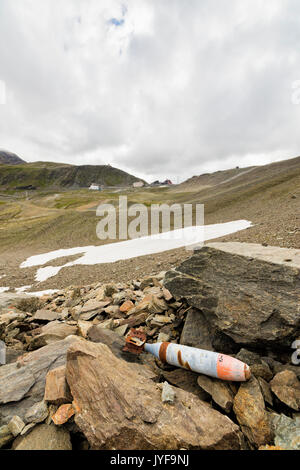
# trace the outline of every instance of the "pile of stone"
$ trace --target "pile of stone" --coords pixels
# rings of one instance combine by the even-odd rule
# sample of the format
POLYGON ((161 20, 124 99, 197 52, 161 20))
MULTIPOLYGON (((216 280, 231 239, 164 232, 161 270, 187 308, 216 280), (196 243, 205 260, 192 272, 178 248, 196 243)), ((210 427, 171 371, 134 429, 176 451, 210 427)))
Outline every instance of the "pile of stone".
MULTIPOLYGON (((113 331, 120 336, 125 336, 131 328, 139 328, 146 333, 150 341, 168 341, 177 342, 180 335, 177 329, 182 325, 189 306, 181 301, 175 301, 172 295, 163 285, 164 272, 156 276, 126 284, 116 284, 96 285, 80 287, 71 287, 50 296, 44 296, 40 301, 40 309, 35 302, 36 311, 32 313, 26 312, 27 302, 20 302, 19 308, 14 307, 2 309, 0 324, 0 339, 6 343, 8 350, 8 354, 14 356, 22 351, 32 351, 71 335, 77 335, 87 338, 89 329, 93 326, 113 331)), ((29 299, 28 304, 32 303, 29 299)))
POLYGON ((68 288, 31 304, 29 300, 10 305, 0 311, 0 338, 6 345, 6 365, 0 366, 0 448, 25 449, 149 449, 300 449, 300 367, 292 362, 292 344, 299 338, 300 316, 300 278, 299 269, 225 252, 214 248, 203 248, 175 270, 126 284, 110 284, 68 288), (133 327, 147 334, 147 342, 173 342, 232 355, 251 366, 252 378, 243 384, 222 381, 164 364, 145 352, 138 357, 123 351, 126 336, 133 327))

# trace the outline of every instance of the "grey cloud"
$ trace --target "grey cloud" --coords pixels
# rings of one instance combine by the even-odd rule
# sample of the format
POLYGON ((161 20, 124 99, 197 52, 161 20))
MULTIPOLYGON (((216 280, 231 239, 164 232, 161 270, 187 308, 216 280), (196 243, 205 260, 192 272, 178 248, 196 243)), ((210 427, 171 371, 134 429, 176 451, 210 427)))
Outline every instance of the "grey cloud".
POLYGON ((291 103, 292 83, 299 78, 300 3, 295 0, 273 0, 267 3, 256 0, 201 0, 177 0, 157 2, 153 0, 88 0, 64 0, 59 9, 53 9, 51 0, 1 0, 0 5, 0 79, 5 80, 8 91, 7 105, 0 105, 0 146, 17 153, 29 160, 51 160, 75 163, 111 163, 148 179, 165 177, 182 178, 208 171, 232 166, 262 163, 298 154, 300 107, 291 103), (125 20, 119 26, 112 19, 125 20))

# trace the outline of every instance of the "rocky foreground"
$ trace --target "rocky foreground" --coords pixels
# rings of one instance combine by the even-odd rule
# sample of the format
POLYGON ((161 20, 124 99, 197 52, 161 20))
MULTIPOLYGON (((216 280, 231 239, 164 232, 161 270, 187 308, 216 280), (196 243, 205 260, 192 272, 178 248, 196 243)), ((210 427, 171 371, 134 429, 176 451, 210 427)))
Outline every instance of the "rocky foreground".
POLYGON ((25 298, 0 308, 0 338, 6 345, 6 365, 0 366, 0 448, 18 450, 53 449, 173 449, 300 449, 300 369, 291 345, 300 337, 300 268, 283 263, 278 264, 205 246, 175 270, 127 283, 71 287, 56 294, 39 299, 25 298), (173 342, 233 355, 251 366, 252 378, 243 384, 222 381, 164 364, 145 352, 138 357, 123 351, 126 335, 132 327, 146 332, 148 342, 173 342))

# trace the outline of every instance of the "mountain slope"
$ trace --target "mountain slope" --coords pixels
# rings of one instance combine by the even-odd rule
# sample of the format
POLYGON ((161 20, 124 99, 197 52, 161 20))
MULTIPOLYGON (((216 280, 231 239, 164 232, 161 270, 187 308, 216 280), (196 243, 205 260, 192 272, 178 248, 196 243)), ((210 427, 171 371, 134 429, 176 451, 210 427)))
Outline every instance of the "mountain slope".
POLYGON ((237 234, 226 237, 226 241, 235 241, 257 243, 266 243, 270 245, 292 248, 300 248, 300 157, 287 160, 267 165, 254 167, 251 171, 245 171, 235 178, 227 178, 219 183, 207 187, 199 186, 192 189, 181 188, 177 186, 173 196, 177 203, 200 203, 205 205, 205 224, 218 223, 241 219, 247 219, 253 223, 253 227, 237 234))
POLYGON ((300 157, 282 161, 262 166, 250 167, 237 170, 228 170, 192 178, 183 183, 176 188, 177 191, 188 192, 184 199, 190 199, 195 200, 200 198, 204 201, 228 197, 236 201, 242 194, 247 198, 253 193, 263 192, 282 183, 287 182, 290 187, 290 192, 296 191, 297 186, 293 185, 292 180, 300 175, 300 157))
POLYGON ((251 183, 255 184, 261 181, 265 181, 286 173, 297 172, 300 168, 300 157, 295 158, 260 166, 255 166, 243 168, 238 168, 216 172, 208 174, 203 174, 199 176, 194 176, 184 182, 175 189, 178 190, 193 192, 212 189, 210 192, 215 193, 221 191, 226 190, 226 187, 232 189, 239 186, 251 183), (221 185, 225 185, 225 188, 217 187, 221 185))
POLYGON ((19 157, 17 155, 10 152, 4 150, 0 150, 0 164, 14 165, 25 164, 26 162, 19 157))
POLYGON ((81 188, 88 187, 93 183, 105 186, 128 186, 139 180, 138 178, 114 167, 103 165, 95 166, 89 165, 77 166, 65 164, 42 162, 37 162, 24 165, 0 165, 0 187, 8 189, 13 189, 28 186, 33 186, 39 189, 52 188, 81 188))

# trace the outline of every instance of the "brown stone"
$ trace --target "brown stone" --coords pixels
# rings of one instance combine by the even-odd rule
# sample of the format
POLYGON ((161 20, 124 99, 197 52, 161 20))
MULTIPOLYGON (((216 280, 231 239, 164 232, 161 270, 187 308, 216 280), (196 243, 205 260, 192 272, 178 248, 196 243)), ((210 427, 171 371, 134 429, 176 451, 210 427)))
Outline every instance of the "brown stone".
POLYGON ((87 338, 89 329, 94 325, 90 322, 82 320, 79 320, 78 323, 78 329, 79 335, 83 337, 83 338, 87 338))
POLYGON ((198 374, 187 370, 181 369, 176 369, 172 371, 163 370, 161 372, 164 378, 171 384, 195 395, 201 400, 205 401, 209 401, 210 397, 208 393, 204 391, 199 387, 197 382, 198 374))
POLYGON ((73 416, 74 416, 75 412, 73 407, 72 404, 64 404, 66 405, 61 405, 54 415, 52 415, 52 421, 53 421, 55 425, 62 425, 69 421, 73 416))
POLYGON ((204 375, 199 375, 197 382, 198 382, 199 387, 210 395, 215 403, 217 403, 226 413, 230 413, 231 409, 232 409, 234 396, 230 387, 228 383, 223 382, 220 380, 208 377, 204 375))
POLYGON ((273 378, 273 374, 269 366, 264 362, 260 363, 262 364, 255 364, 250 367, 251 371, 252 374, 257 378, 261 377, 263 379, 267 382, 268 382, 273 378))
POLYGON ((128 325, 129 328, 131 328, 139 326, 144 323, 148 317, 148 313, 141 313, 139 314, 134 316, 130 316, 129 318, 123 320, 119 320, 118 324, 119 326, 128 325))
POLYGON ((112 318, 116 318, 125 317, 124 313, 123 316, 120 311, 120 309, 118 305, 111 305, 104 309, 104 313, 105 313, 112 317, 112 318))
POLYGON ((13 443, 13 449, 16 450, 72 450, 72 446, 69 433, 66 429, 53 425, 41 424, 34 427, 31 432, 23 436, 19 436, 13 443))
POLYGON ((11 420, 8 425, 8 427, 12 435, 16 437, 17 436, 21 433, 25 426, 25 424, 21 418, 17 416, 14 416, 11 420))
POLYGON ((110 301, 98 301, 94 299, 92 299, 87 302, 84 305, 81 309, 81 314, 88 313, 96 311, 99 312, 108 305, 109 305, 110 301))
POLYGON ((270 386, 263 378, 259 377, 258 376, 258 381, 264 398, 265 402, 271 406, 273 406, 273 400, 270 386))
POLYGON ((252 376, 248 382, 242 383, 237 394, 234 399, 234 404, 233 408, 239 423, 244 434, 252 445, 258 448, 263 445, 271 443, 273 436, 268 416, 265 407, 264 399, 258 382, 256 378, 252 376))
POLYGON ((241 449, 241 438, 238 427, 229 419, 200 400, 194 395, 179 389, 176 392, 176 401, 173 405, 161 403, 161 388, 150 379, 139 373, 136 369, 112 354, 108 347, 102 344, 95 344, 85 341, 81 341, 69 349, 67 363, 67 379, 72 393, 80 410, 75 416, 75 421, 88 440, 93 449, 117 449, 164 450, 187 449, 241 449))
POLYGON ((123 349, 125 345, 125 341, 124 337, 121 337, 114 331, 103 329, 98 326, 94 326, 89 330, 88 339, 93 342, 98 343, 102 343, 108 346, 112 352, 115 356, 128 362, 134 367, 142 373, 148 372, 148 367, 151 371, 151 376, 154 380, 157 376, 158 372, 154 356, 146 353, 143 353, 139 355, 134 355, 128 352, 124 352, 123 349), (147 367, 141 367, 142 364, 149 366, 147 367))
POLYGON ((173 298, 173 296, 168 289, 164 288, 162 290, 164 298, 167 302, 171 301, 173 298))
POLYGON ((127 313, 130 315, 137 314, 142 312, 145 311, 149 313, 150 314, 158 314, 162 313, 168 309, 168 305, 164 299, 160 299, 157 295, 149 294, 144 297, 145 298, 127 313))
POLYGON ((121 305, 120 310, 120 312, 124 313, 128 313, 133 307, 134 309, 134 303, 131 301, 129 300, 125 302, 121 305))
POLYGON ((270 383, 272 392, 276 395, 279 400, 284 403, 292 409, 296 411, 300 411, 300 383, 297 377, 294 372, 288 370, 278 373, 270 383))
POLYGON ((34 314, 34 321, 42 321, 51 322, 57 320, 59 317, 59 313, 58 313, 54 311, 43 309, 39 310, 34 314))
POLYGON ((55 321, 49 323, 41 328, 39 334, 33 337, 32 341, 30 343, 29 349, 34 350, 43 347, 56 341, 62 340, 71 335, 76 335, 77 331, 77 327, 66 324, 59 321, 55 321))
POLYGON ((165 315, 155 315, 153 319, 151 319, 150 323, 152 327, 154 327, 159 326, 157 327, 163 326, 167 324, 168 324, 172 323, 172 319, 169 317, 165 315))
POLYGON ((62 366, 49 372, 46 377, 46 382, 44 400, 47 402, 58 405, 69 403, 72 399, 66 379, 66 366, 62 366))
POLYGON ((8 426, 7 425, 5 426, 1 426, 0 429, 0 449, 2 448, 11 442, 14 438, 14 437, 10 430, 8 426))

